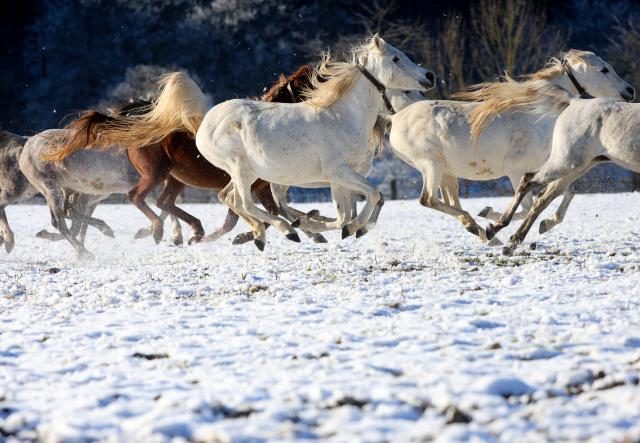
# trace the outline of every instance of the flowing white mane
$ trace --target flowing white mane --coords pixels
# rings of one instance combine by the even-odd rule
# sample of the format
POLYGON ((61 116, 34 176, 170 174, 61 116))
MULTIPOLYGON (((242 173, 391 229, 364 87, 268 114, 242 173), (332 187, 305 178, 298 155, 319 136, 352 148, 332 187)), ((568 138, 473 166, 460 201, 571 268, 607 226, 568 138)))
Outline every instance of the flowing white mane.
POLYGON ((368 54, 372 47, 370 38, 366 43, 357 46, 350 51, 349 60, 345 62, 337 61, 331 57, 330 52, 323 52, 321 55, 321 62, 314 68, 311 77, 310 85, 301 92, 309 105, 320 107, 327 107, 333 104, 337 101, 355 85, 359 76, 359 72, 356 67, 356 63, 368 54))
POLYGON ((482 83, 472 86, 469 91, 460 92, 453 96, 457 99, 482 102, 470 115, 471 132, 473 140, 477 140, 488 125, 492 122, 495 117, 504 112, 517 109, 525 110, 537 107, 542 96, 547 98, 554 94, 560 102, 564 103, 567 94, 548 82, 562 75, 564 71, 563 62, 571 64, 580 63, 589 63, 586 59, 590 56, 596 56, 592 52, 575 50, 571 50, 562 54, 560 58, 551 58, 543 69, 532 74, 522 76, 524 80, 518 81, 506 74, 497 81, 482 83))

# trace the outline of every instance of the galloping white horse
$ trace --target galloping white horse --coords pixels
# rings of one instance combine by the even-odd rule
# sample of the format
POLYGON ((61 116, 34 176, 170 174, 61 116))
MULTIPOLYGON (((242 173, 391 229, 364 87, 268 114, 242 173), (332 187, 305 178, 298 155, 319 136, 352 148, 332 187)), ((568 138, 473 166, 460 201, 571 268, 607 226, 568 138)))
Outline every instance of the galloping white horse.
MULTIPOLYGON (((335 206, 337 217, 335 220, 339 223, 343 223, 357 217, 357 193, 335 185, 332 191, 332 196, 335 206)), ((282 215, 290 221, 296 223, 296 220, 308 220, 309 218, 327 221, 335 221, 322 217, 318 217, 316 211, 311 212, 306 214, 290 206, 287 201, 286 197, 289 186, 272 183, 271 186, 273 197, 282 215)), ((412 90, 398 90, 392 89, 387 91, 388 98, 392 106, 392 111, 387 109, 386 106, 381 107, 380 114, 387 114, 390 112, 398 112, 413 103, 425 99, 424 95, 418 91, 412 90)), ((365 165, 365 169, 357 171, 365 177, 369 176, 371 169, 371 161, 367 161, 365 165)), ((330 187, 329 182, 309 185, 302 185, 299 187, 308 188, 321 188, 330 187)), ((372 149, 368 152, 374 159, 377 153, 378 149, 372 149)), ((319 237, 323 240, 318 241, 314 235, 313 237, 316 242, 326 242, 323 236, 319 237)))
MULTIPOLYGON (((537 172, 525 174, 508 209, 495 225, 490 225, 487 229, 487 234, 491 236, 509 224, 522 197, 535 186, 539 185, 544 187, 519 229, 510 237, 510 244, 503 250, 507 254, 511 254, 517 246, 523 241, 536 219, 551 202, 560 195, 568 193, 572 184, 597 164, 609 161, 640 174, 640 103, 624 103, 600 98, 582 99, 573 98, 563 90, 544 88, 535 88, 538 95, 534 112, 559 113, 553 133, 552 149, 548 160, 537 172)), ((556 223, 554 219, 542 221, 541 226, 556 223)))
MULTIPOLYGON (((541 82, 550 86, 558 86, 577 96, 585 92, 594 96, 611 98, 615 100, 633 100, 635 90, 616 74, 610 65, 591 52, 571 50, 558 59, 551 59, 549 67, 530 75, 517 91, 511 86, 516 82, 496 82, 479 85, 476 91, 458 95, 467 98, 484 100, 484 103, 446 101, 423 101, 413 104, 392 117, 385 117, 391 125, 390 142, 393 152, 406 162, 420 171, 423 177, 423 190, 420 199, 421 204, 454 216, 471 232, 484 239, 484 231, 465 210, 437 199, 437 192, 443 175, 483 181, 508 176, 515 189, 521 178, 527 172, 536 170, 548 159, 556 116, 547 114, 534 116, 521 110, 532 102, 532 91, 529 86, 541 82)), ((479 214, 494 219, 500 215, 487 208, 479 214)), ((529 193, 523 203, 525 212, 532 205, 532 198, 529 193)))
MULTIPOLYGON (((434 73, 410 61, 403 53, 375 35, 369 42, 354 49, 351 63, 335 62, 325 59, 318 69, 318 75, 312 82, 312 90, 307 91, 308 100, 297 104, 264 103, 245 100, 231 100, 215 106, 206 115, 196 134, 196 145, 206 159, 229 173, 233 181, 219 194, 230 207, 249 222, 253 229, 256 246, 263 251, 266 239, 263 222, 270 223, 293 241, 299 241, 299 237, 289 223, 258 208, 251 197, 251 184, 258 178, 285 185, 324 183, 341 186, 365 195, 367 199, 366 205, 356 219, 343 226, 343 237, 353 234, 365 226, 376 205, 382 203, 382 194, 358 172, 371 159, 368 141, 377 119, 381 97, 379 91, 385 88, 417 90, 426 90, 434 85, 434 73)), ((301 228, 314 232, 340 228, 340 223, 311 221, 302 223, 301 228)))

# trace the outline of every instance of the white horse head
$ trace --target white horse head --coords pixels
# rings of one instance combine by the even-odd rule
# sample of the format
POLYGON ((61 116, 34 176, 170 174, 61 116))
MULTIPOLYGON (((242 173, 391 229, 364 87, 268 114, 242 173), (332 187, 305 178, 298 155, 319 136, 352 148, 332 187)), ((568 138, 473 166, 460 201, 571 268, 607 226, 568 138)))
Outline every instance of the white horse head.
POLYGON ((570 50, 562 56, 562 62, 574 76, 577 81, 585 90, 589 94, 596 97, 610 98, 616 100, 632 101, 635 96, 635 91, 633 87, 619 76, 609 64, 591 51, 570 50))
POLYGON ((374 77, 388 89, 415 90, 425 91, 431 89, 435 84, 435 74, 431 71, 414 63, 402 52, 386 42, 376 34, 369 42, 355 51, 356 61, 366 68, 374 77))

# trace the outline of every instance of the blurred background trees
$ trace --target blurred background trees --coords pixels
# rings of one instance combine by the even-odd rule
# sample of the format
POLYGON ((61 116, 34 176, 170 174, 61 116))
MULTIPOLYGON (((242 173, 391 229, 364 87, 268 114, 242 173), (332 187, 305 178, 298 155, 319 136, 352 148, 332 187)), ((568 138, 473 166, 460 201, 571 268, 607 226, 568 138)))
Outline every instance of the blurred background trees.
MULTIPOLYGON (((523 0, 431 0, 380 0, 365 2, 352 0, 71 0, 25 0, 19 4, 3 2, 1 13, 0 89, 0 120, 4 129, 26 134, 57 126, 66 114, 89 107, 109 107, 132 96, 147 97, 154 92, 152 79, 169 70, 186 69, 215 102, 235 97, 258 95, 283 72, 292 72, 301 64, 315 61, 320 51, 329 49, 337 56, 376 31, 420 63, 435 70, 440 80, 429 98, 445 98, 468 85, 493 78, 505 71, 517 75, 538 70, 549 57, 569 48, 593 50, 610 61, 620 75, 640 88, 640 4, 629 0, 572 0, 554 3, 523 0)), ((388 154, 375 164, 374 178, 383 186, 396 179, 399 196, 416 196, 420 185, 416 173, 388 154)), ((632 176, 613 170, 590 182, 627 189, 634 185, 632 176)), ((473 194, 501 190, 502 181, 462 187, 473 194)))

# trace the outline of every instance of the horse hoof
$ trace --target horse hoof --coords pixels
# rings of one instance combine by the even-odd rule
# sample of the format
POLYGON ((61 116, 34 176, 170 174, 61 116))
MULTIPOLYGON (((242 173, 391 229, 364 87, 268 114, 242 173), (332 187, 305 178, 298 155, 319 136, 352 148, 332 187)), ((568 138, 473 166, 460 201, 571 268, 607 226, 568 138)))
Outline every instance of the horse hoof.
POLYGON ((320 234, 314 234, 312 238, 315 244, 316 243, 328 243, 327 239, 322 235, 320 234))
POLYGON ((199 235, 194 235, 196 236, 191 237, 188 242, 188 245, 191 245, 196 243, 200 243, 202 240, 203 236, 199 235))
POLYGON ((349 229, 350 228, 346 225, 344 226, 343 226, 341 234, 342 239, 345 239, 351 235, 349 229))
POLYGON ((154 232, 153 234, 153 238, 155 243, 158 244, 161 242, 163 236, 163 232, 161 231, 157 232, 154 232))
POLYGON ((113 231, 110 227, 105 227, 102 231, 103 235, 104 235, 111 238, 115 238, 115 235, 113 231))
POLYGON ((537 243, 535 242, 531 242, 529 246, 530 250, 536 250, 537 248, 537 243))
POLYGON ((486 207, 480 211, 477 215, 480 217, 486 218, 492 210, 492 207, 486 207))
POLYGON ((496 235, 497 231, 494 225, 493 224, 489 224, 485 229, 487 240, 491 240, 496 235))
POLYGON ((5 241, 4 245, 6 253, 9 254, 11 253, 15 245, 13 241, 5 241))
POLYGON ((476 226, 469 226, 465 228, 467 229, 466 230, 474 235, 479 236, 480 236, 480 232, 478 227, 476 226))
POLYGON ((365 235, 368 231, 366 227, 364 228, 362 228, 356 231, 356 238, 359 238, 365 235))
POLYGON ((292 227, 294 228, 298 228, 300 226, 301 222, 302 221, 298 218, 296 218, 291 224, 292 227))
POLYGON ((233 245, 240 245, 248 242, 254 239, 253 233, 252 232, 248 232, 246 233, 238 234, 234 239, 232 242, 233 245))
POLYGON ((89 261, 94 260, 94 255, 90 252, 87 250, 85 249, 78 252, 78 259, 89 261))
POLYGON ((260 240, 256 239, 255 238, 254 243, 256 246, 260 251, 264 251, 265 246, 265 242, 264 242, 260 240))
POLYGON ((145 228, 140 228, 134 236, 134 239, 142 239, 147 237, 152 234, 151 233, 149 229, 145 228))
POLYGON ((289 233, 285 236, 288 240, 299 243, 301 241, 299 236, 297 233, 293 232, 294 233, 289 233))
POLYGON ((307 212, 307 217, 312 218, 318 216, 320 213, 320 211, 316 209, 307 212))
POLYGON ((549 228, 547 226, 547 220, 544 220, 540 223, 539 228, 539 234, 543 234, 547 232, 548 232, 549 228))
POLYGON ((172 239, 172 243, 176 246, 181 246, 184 242, 184 241, 182 237, 177 237, 172 239))
POLYGON ((516 245, 508 245, 510 246, 505 246, 502 251, 504 256, 512 256, 516 248, 516 245))

